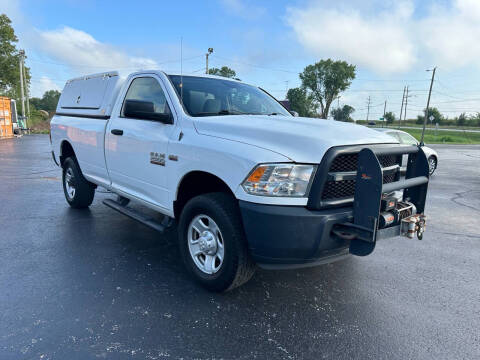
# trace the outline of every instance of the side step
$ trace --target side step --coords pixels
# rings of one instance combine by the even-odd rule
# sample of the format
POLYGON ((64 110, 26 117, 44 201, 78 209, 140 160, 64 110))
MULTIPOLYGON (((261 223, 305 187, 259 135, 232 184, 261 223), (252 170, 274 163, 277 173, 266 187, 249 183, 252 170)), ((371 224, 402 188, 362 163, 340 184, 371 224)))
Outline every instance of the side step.
POLYGON ((170 218, 166 216, 164 220, 160 224, 157 220, 145 215, 140 212, 126 206, 122 205, 118 202, 114 200, 110 199, 103 200, 103 204, 131 218, 138 221, 143 224, 161 233, 162 233, 168 228, 170 223, 171 223, 170 218))

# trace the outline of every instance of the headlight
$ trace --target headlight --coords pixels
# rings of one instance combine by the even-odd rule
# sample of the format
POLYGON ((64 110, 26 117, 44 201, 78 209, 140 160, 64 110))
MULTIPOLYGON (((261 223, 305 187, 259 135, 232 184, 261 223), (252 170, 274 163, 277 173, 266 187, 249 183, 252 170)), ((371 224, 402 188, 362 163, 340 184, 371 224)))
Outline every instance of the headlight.
POLYGON ((254 195, 288 197, 302 197, 306 195, 316 166, 312 165, 278 164, 263 164, 256 167, 242 184, 242 186, 247 193, 254 195))

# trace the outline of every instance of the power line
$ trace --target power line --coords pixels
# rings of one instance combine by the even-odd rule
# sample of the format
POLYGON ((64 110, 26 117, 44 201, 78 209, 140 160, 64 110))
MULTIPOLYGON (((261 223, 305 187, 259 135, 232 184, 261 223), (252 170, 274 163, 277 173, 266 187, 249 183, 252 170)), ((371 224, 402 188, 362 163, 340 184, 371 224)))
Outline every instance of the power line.
POLYGON ((283 69, 279 69, 267 67, 260 65, 253 64, 241 61, 226 58, 216 55, 215 57, 219 59, 222 59, 229 62, 234 63, 242 64, 253 67, 275 71, 299 74, 299 71, 295 71, 283 69))
POLYGON ((359 78, 354 80, 366 81, 385 82, 417 82, 430 81, 430 79, 365 79, 359 78))
MULTIPOLYGON (((39 63, 58 65, 62 66, 75 67, 99 68, 107 68, 112 69, 110 68, 121 69, 136 69, 142 67, 142 65, 135 66, 121 67, 110 65, 109 66, 103 65, 95 65, 79 64, 67 63, 55 62, 40 60, 34 58, 30 58, 27 60, 39 63)), ((171 60, 158 63, 157 61, 154 66, 170 63, 179 63, 182 61, 178 59, 176 60, 171 60)), ((188 58, 182 60, 187 61, 205 56, 203 55, 198 55, 188 58)))
MULTIPOLYGON (((344 91, 347 92, 400 92, 404 91, 400 89, 363 89, 365 90, 359 89, 348 89, 344 91)), ((412 92, 428 92, 428 90, 422 89, 413 89, 408 91, 412 92)))

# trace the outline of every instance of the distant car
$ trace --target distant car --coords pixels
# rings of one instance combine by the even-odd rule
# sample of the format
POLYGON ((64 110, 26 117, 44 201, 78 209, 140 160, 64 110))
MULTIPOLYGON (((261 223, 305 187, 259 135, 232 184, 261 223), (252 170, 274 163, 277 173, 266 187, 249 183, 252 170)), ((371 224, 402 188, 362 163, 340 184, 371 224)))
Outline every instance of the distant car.
POLYGON ((368 125, 373 126, 377 125, 376 124, 374 121, 370 121, 369 120, 368 125))
MULTIPOLYGON (((406 132, 400 130, 385 128, 376 128, 375 130, 386 133, 394 138, 402 144, 411 145, 418 145, 419 143, 414 137, 406 132)), ((438 163, 438 153, 434 150, 426 146, 423 146, 423 150, 428 160, 429 165, 429 169, 430 175, 433 175, 437 167, 438 163)), ((405 154, 402 165, 406 167, 406 162, 407 160, 405 154)))

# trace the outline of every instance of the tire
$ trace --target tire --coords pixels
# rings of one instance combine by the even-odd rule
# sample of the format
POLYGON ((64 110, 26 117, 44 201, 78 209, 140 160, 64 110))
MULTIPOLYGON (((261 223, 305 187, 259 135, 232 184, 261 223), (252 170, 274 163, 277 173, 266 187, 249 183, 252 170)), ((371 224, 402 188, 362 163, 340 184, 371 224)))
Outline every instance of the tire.
POLYGON ((79 165, 74 157, 68 157, 63 164, 62 180, 65 198, 69 205, 73 208, 80 209, 89 207, 93 200, 95 192, 95 185, 86 180, 82 174, 79 165))
POLYGON ((229 291, 245 283, 253 276, 256 267, 249 254, 239 210, 235 200, 231 195, 224 193, 209 193, 192 198, 185 206, 181 214, 178 228, 180 252, 184 263, 190 274, 202 285, 209 290, 217 292, 229 291), (204 251, 199 255, 194 257, 193 252, 204 251), (209 242, 214 248, 204 248, 209 242), (207 261, 207 257, 214 257, 213 261, 207 261), (204 230, 203 237, 198 230, 204 230), (203 225, 208 224, 208 229, 203 225), (202 241, 204 246, 202 251, 202 241), (207 254, 210 249, 210 255, 207 254))
POLYGON ((437 161, 436 157, 432 156, 431 155, 428 159, 429 169, 429 175, 432 176, 435 171, 437 167, 437 161))

